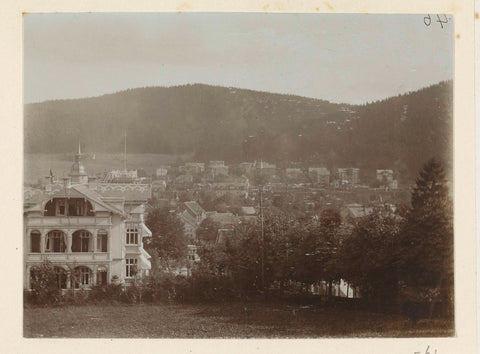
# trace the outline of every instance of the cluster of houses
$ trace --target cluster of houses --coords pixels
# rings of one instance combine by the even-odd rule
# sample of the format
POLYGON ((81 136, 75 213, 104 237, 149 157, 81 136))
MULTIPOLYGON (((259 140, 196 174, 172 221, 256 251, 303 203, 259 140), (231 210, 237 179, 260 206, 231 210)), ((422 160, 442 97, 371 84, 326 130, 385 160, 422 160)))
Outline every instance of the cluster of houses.
MULTIPOLYGON (((247 188, 251 184, 297 184, 313 186, 319 188, 325 188, 355 187, 360 185, 360 169, 351 167, 345 168, 337 168, 333 174, 325 167, 298 167, 296 163, 290 163, 291 167, 279 168, 274 164, 262 161, 246 162, 227 166, 223 161, 209 161, 208 163, 196 162, 188 162, 179 166, 161 166, 157 168, 155 176, 157 185, 161 188, 166 188, 167 184, 172 184, 176 186, 189 185, 208 185, 212 190, 220 183, 228 184, 232 187, 247 188)), ((390 189, 398 189, 398 184, 391 169, 377 170, 377 179, 379 186, 390 189)))
MULTIPOLYGON (((322 192, 323 207, 340 206, 342 219, 345 224, 352 224, 353 220, 369 214, 373 209, 368 203, 356 203, 359 199, 355 193, 361 193, 358 168, 340 168, 332 175, 326 167, 310 167, 306 169, 297 167, 278 168, 273 164, 265 162, 245 162, 227 167, 222 160, 205 163, 189 162, 177 167, 162 166, 157 169, 153 180, 138 176, 137 171, 114 170, 99 178, 88 175, 82 161, 80 146, 68 176, 60 179, 52 175, 46 177, 43 188, 24 187, 24 288, 29 289, 35 273, 31 270, 47 260, 53 265, 60 289, 77 289, 115 282, 129 286, 136 278, 148 275, 151 269, 151 256, 144 250, 144 244, 152 234, 144 222, 148 201, 153 197, 165 196, 167 189, 171 197, 166 204, 178 215, 184 226, 184 231, 190 241, 188 248, 189 262, 199 262, 196 246, 198 228, 207 218, 219 226, 214 242, 221 243, 232 235, 235 224, 257 222, 259 214, 259 199, 264 198, 264 204, 272 203, 277 195, 292 193, 306 206, 318 204, 320 190, 322 192), (240 208, 223 212, 206 210, 196 200, 178 201, 178 192, 193 187, 194 190, 208 190, 218 196, 229 194, 246 201, 240 208), (262 187, 263 195, 259 194, 258 176, 263 177, 262 187), (331 188, 346 185, 360 188, 341 189, 331 188), (340 201, 338 205, 331 205, 336 200, 340 201), (352 202, 348 202, 348 195, 352 196, 352 202)), ((396 190, 397 184, 392 170, 377 170, 377 181, 388 189, 396 190)), ((179 274, 188 274, 188 268, 178 270, 179 274)))

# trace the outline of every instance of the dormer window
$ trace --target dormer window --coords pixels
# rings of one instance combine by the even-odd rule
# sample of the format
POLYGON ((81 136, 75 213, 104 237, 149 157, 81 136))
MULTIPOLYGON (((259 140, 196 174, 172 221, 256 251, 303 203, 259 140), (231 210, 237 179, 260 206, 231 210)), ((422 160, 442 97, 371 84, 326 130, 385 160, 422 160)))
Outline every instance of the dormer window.
POLYGON ((94 216, 92 205, 89 201, 83 198, 54 198, 45 204, 44 216, 94 216))
POLYGON ((65 216, 66 214, 65 200, 57 200, 56 203, 56 216, 65 216))

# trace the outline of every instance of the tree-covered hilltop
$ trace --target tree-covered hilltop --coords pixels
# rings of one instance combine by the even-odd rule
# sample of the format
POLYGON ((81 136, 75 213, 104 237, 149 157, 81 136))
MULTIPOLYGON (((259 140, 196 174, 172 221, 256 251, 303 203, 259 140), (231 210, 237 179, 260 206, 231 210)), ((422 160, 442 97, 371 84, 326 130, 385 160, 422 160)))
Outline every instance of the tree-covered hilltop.
POLYGON ((452 82, 443 82, 421 90, 363 105, 334 104, 323 100, 233 88, 218 87, 199 84, 171 87, 156 87, 138 88, 92 98, 50 101, 25 105, 25 151, 51 153, 73 151, 79 139, 90 152, 123 152, 123 136, 126 129, 128 136, 128 151, 132 153, 163 153, 170 154, 193 153, 199 161, 219 159, 231 162, 261 158, 275 162, 292 160, 324 165, 330 168, 349 166, 359 167, 371 173, 378 168, 395 169, 405 179, 412 180, 423 163, 431 157, 437 157, 449 169, 451 165, 452 125, 452 82))

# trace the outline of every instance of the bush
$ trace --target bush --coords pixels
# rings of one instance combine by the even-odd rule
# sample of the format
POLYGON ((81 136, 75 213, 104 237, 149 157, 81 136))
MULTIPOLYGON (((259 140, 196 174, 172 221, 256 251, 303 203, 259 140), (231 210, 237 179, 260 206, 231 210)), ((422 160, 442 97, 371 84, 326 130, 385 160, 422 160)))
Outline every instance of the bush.
POLYGON ((59 305, 64 304, 82 305, 89 303, 108 303, 113 304, 119 302, 130 304, 146 302, 152 303, 189 302, 214 302, 230 300, 239 292, 235 290, 235 282, 227 276, 218 276, 203 272, 195 272, 192 277, 177 276, 167 273, 161 273, 147 277, 129 286, 116 282, 106 285, 92 286, 90 290, 76 289, 73 293, 70 289, 62 296, 60 290, 57 285, 55 272, 51 266, 47 264, 35 270, 35 285, 32 281, 32 291, 25 291, 24 296, 25 304, 59 305))
POLYGON ((73 290, 68 290, 61 298, 61 302, 62 304, 83 305, 88 303, 90 299, 89 294, 90 296, 90 292, 84 289, 77 289, 73 290))
POLYGON ((218 276, 201 272, 195 272, 190 279, 191 285, 189 300, 194 301, 213 302, 222 301, 234 298, 236 293, 235 291, 234 282, 228 276, 218 276))
POLYGON ((146 302, 161 302, 182 301, 186 301, 189 299, 191 291, 190 282, 184 276, 176 276, 166 273, 161 273, 149 277, 143 280, 140 286, 142 300, 146 302))
POLYGON ((39 305, 50 305, 59 304, 61 301, 61 291, 58 286, 57 281, 57 276, 51 262, 45 261, 42 265, 33 267, 31 269, 31 296, 27 300, 39 305))
POLYGON ((104 285, 92 286, 92 287, 88 295, 88 299, 94 301, 109 302, 116 301, 120 301, 123 291, 122 284, 109 284, 108 285, 104 285))
POLYGON ((133 284, 127 287, 126 287, 124 291, 122 291, 120 297, 120 301, 131 304, 140 303, 142 302, 142 287, 135 285, 137 284, 133 284))

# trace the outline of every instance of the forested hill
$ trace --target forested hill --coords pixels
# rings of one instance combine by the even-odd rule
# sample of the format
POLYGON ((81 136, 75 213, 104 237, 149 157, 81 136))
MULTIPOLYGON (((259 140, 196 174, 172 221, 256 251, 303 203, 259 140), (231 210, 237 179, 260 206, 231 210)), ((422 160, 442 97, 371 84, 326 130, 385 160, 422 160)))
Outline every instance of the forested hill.
POLYGON ((406 177, 415 175, 423 162, 434 155, 446 162, 451 157, 452 124, 452 82, 443 82, 418 91, 361 106, 331 103, 327 101, 290 95, 275 94, 242 89, 219 87, 198 84, 165 88, 161 87, 138 88, 92 98, 50 101, 25 105, 25 151, 51 153, 74 151, 78 140, 90 152, 121 152, 123 148, 123 133, 127 131, 129 153, 194 153, 198 160, 219 159, 231 162, 260 158, 279 163, 290 160, 328 165, 328 167, 355 166, 371 171, 377 168, 393 168, 406 177))

